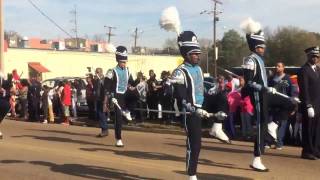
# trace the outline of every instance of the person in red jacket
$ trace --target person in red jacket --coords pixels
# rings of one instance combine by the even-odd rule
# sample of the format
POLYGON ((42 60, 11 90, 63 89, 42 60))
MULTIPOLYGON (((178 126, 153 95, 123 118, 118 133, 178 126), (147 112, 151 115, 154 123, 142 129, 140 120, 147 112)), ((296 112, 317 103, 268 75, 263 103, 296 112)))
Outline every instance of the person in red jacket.
POLYGON ((64 116, 63 115, 64 121, 62 124, 67 125, 69 125, 69 121, 70 113, 69 109, 71 105, 71 89, 70 82, 66 81, 65 82, 64 87, 62 93, 61 100, 63 108, 63 112, 64 116))

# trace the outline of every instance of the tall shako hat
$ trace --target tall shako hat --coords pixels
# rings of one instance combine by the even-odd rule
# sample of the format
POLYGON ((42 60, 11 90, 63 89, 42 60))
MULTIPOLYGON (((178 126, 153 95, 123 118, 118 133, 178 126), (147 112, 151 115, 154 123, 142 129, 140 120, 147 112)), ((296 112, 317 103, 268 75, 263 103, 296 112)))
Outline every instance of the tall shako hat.
POLYGON ((180 52, 183 57, 187 57, 190 53, 195 53, 200 54, 201 52, 200 46, 198 42, 197 37, 192 31, 184 31, 178 36, 177 40, 180 52))
POLYGON ((240 26, 242 30, 246 33, 246 37, 249 48, 251 51, 255 51, 256 48, 259 47, 265 48, 265 40, 263 31, 261 29, 261 24, 258 22, 253 21, 251 18, 249 18, 242 22, 240 26))
POLYGON ((119 61, 126 61, 124 62, 128 61, 128 53, 126 47, 122 46, 118 46, 116 49, 115 56, 116 54, 116 60, 119 61))
POLYGON ((316 47, 312 47, 305 49, 305 53, 308 55, 316 56, 319 57, 320 50, 318 46, 314 46, 316 47))

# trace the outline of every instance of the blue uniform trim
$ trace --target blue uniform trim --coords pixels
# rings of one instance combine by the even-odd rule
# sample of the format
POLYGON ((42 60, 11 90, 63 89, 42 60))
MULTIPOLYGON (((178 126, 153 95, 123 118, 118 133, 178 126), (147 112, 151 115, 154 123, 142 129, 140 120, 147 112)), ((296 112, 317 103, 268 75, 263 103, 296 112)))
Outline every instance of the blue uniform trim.
POLYGON ((261 74, 263 82, 263 85, 266 87, 268 87, 268 81, 267 79, 265 65, 263 59, 261 57, 254 53, 254 54, 251 55, 257 60, 259 67, 260 65, 261 74))
POLYGON ((124 94, 126 92, 128 85, 129 77, 129 73, 128 68, 123 68, 123 69, 118 66, 114 68, 114 72, 116 76, 117 81, 116 84, 116 93, 120 94, 124 94))
POLYGON ((196 65, 192 65, 188 63, 183 63, 185 64, 180 67, 183 69, 187 72, 188 76, 189 77, 191 81, 190 86, 191 84, 192 93, 191 93, 194 106, 198 107, 202 107, 202 106, 204 99, 204 91, 203 78, 203 74, 201 69, 200 66, 196 65))

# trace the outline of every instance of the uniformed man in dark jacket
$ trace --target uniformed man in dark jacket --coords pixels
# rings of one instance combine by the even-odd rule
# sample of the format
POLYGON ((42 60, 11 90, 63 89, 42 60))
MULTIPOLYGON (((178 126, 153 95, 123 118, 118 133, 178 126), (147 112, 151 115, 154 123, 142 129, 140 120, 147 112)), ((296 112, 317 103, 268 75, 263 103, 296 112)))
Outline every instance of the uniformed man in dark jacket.
POLYGON ((307 55, 307 61, 301 68, 298 74, 298 83, 300 91, 300 98, 302 102, 300 108, 303 115, 302 126, 302 148, 301 158, 306 159, 315 160, 320 157, 320 111, 320 69, 316 64, 319 59, 319 47, 311 47, 305 50, 305 52, 307 55))

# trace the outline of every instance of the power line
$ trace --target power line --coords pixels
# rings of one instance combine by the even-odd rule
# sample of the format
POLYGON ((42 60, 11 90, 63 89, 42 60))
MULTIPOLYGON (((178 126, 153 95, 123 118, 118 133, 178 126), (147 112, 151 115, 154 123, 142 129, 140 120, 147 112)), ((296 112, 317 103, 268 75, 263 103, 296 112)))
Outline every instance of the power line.
POLYGON ((41 14, 46 18, 52 23, 59 29, 71 38, 72 38, 74 37, 70 34, 60 26, 52 19, 47 15, 36 5, 30 0, 27 1, 36 9, 36 10, 40 12, 40 14, 41 14))

